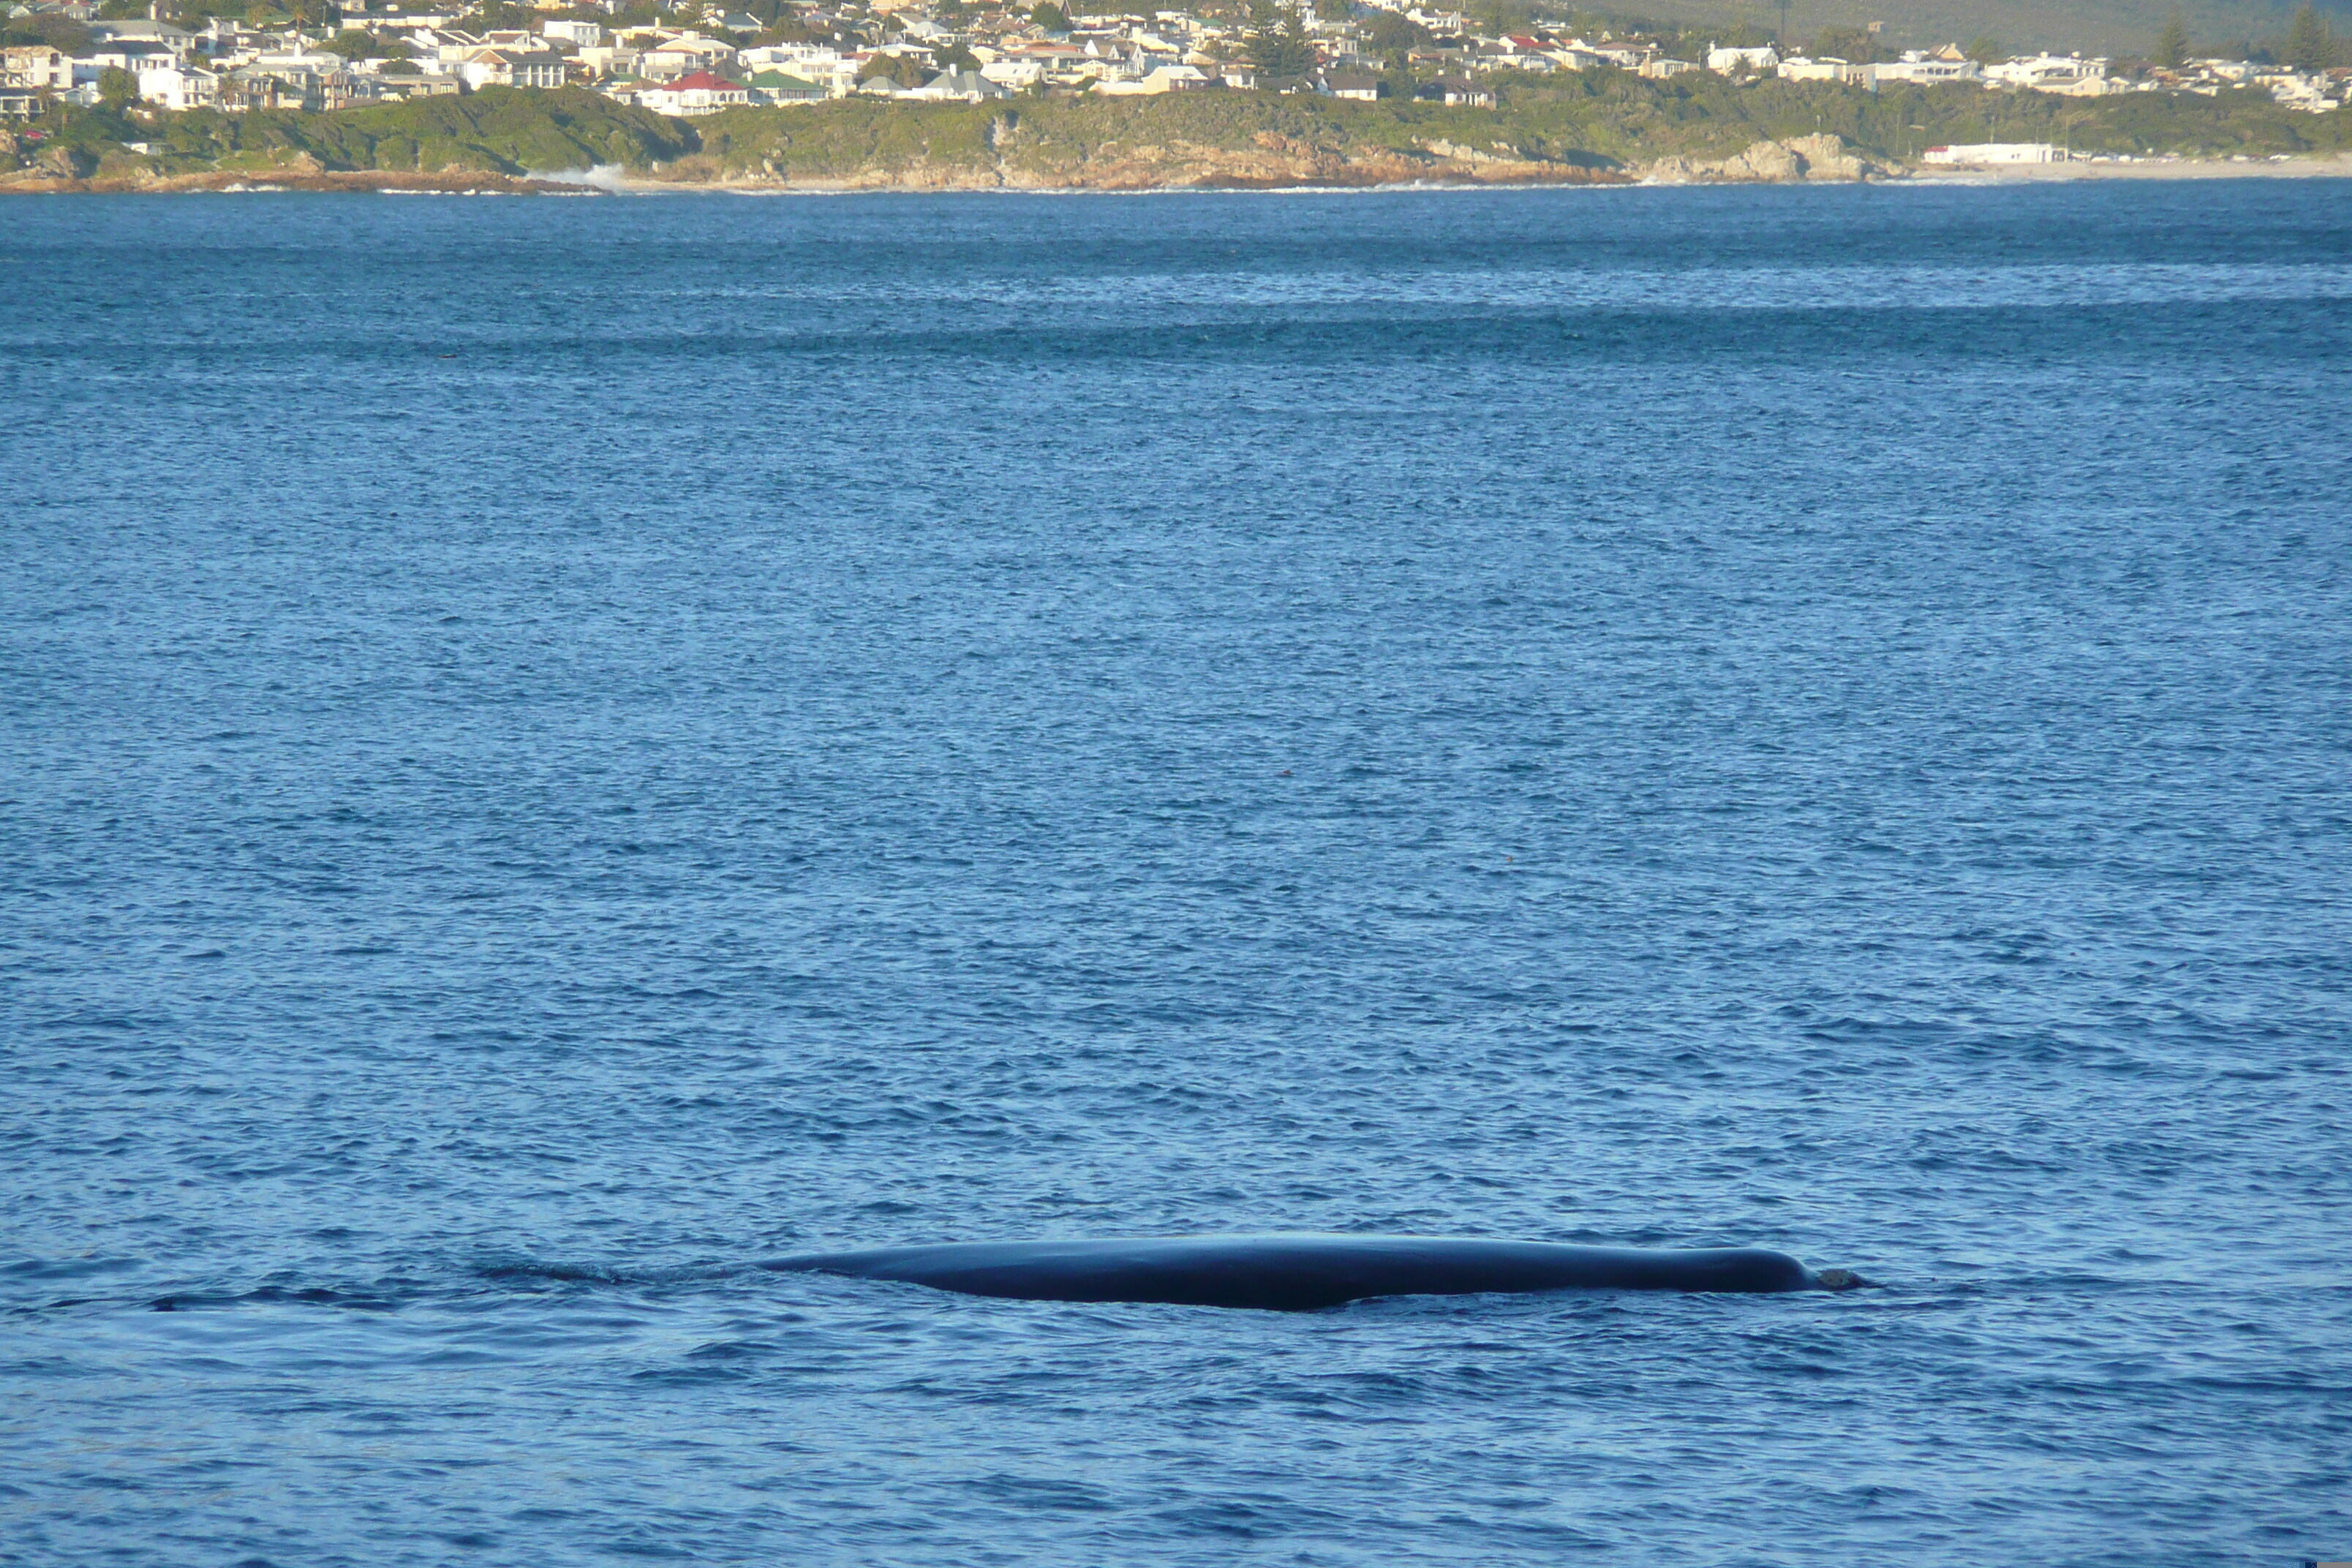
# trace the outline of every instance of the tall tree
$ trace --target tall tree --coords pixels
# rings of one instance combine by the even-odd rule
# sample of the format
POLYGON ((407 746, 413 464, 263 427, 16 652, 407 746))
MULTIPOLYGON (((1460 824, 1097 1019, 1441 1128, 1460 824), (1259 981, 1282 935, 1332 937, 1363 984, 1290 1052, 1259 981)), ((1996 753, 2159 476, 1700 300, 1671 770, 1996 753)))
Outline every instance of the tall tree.
POLYGON ((2155 63, 2168 69, 2179 69, 2189 59, 2189 42, 2182 14, 2176 10, 2170 16, 2158 38, 2154 53, 2155 63))
POLYGON ((1811 52, 1816 58, 1830 58, 1858 64, 1870 63, 1882 57, 1876 37, 1859 28, 1832 28, 1824 31, 1812 46, 1811 52))
POLYGON ((1253 6, 1253 27, 1246 39, 1251 59, 1260 72, 1270 77, 1305 76, 1314 67, 1314 55, 1301 12, 1295 6, 1277 6, 1266 0, 1253 6))
POLYGON ((2335 47, 2327 24, 2319 16, 2315 5, 2307 1, 2294 16, 2285 45, 2285 61, 2299 70, 2325 70, 2334 63, 2335 47))
POLYGON ((1374 53, 1388 58, 1399 58, 1430 41, 1431 36, 1427 28, 1396 11, 1379 9, 1373 11, 1363 29, 1363 37, 1374 53))

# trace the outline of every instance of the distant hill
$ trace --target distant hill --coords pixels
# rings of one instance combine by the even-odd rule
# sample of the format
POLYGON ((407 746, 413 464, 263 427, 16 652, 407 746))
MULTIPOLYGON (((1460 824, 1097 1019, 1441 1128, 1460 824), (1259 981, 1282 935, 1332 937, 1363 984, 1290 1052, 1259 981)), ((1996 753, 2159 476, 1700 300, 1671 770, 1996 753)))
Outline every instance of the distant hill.
MULTIPOLYGON (((2167 0, 1791 0, 1788 34, 1798 42, 1809 41, 1825 30, 1884 21, 1887 38, 1906 47, 1992 37, 2012 52, 2048 48, 2144 58, 2176 8, 2183 15, 2199 53, 2240 41, 2283 40, 2299 0, 2187 0, 2178 6, 2167 0)), ((1746 25, 1769 37, 1778 29, 1778 5, 1729 0, 1633 0, 1626 8, 1676 24, 1746 25)), ((2339 35, 2352 33, 2352 4, 2319 7, 2339 35)))

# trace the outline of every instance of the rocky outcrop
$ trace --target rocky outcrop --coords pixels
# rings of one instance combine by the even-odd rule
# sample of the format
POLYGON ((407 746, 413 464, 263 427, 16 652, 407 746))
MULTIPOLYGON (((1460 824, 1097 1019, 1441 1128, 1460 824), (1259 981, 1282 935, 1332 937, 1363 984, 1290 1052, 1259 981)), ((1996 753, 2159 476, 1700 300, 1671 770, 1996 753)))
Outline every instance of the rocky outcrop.
POLYGON ((1760 140, 1728 158, 1706 163, 1678 156, 1658 160, 1638 170, 1644 178, 1658 183, 1794 183, 1801 181, 1857 181, 1887 177, 1897 172, 1864 156, 1833 132, 1779 141, 1760 140))
POLYGON ((54 145, 45 149, 37 161, 37 165, 56 179, 85 179, 98 168, 100 159, 83 149, 54 145))
POLYGON ((1856 181, 1886 178, 1901 173, 1897 168, 1874 161, 1858 152, 1834 132, 1789 140, 1781 144, 1806 163, 1806 178, 1813 180, 1856 181))
POLYGON ((740 189, 863 190, 1061 190, 1256 189, 1300 186, 1352 187, 1418 184, 1582 184, 1626 182, 1631 176, 1615 169, 1534 156, 1501 143, 1485 151, 1438 139, 1402 149, 1360 142, 1330 142, 1262 132, 1244 145, 1214 145, 1179 138, 1145 142, 1106 141, 1086 148, 1024 146, 1019 137, 990 133, 985 158, 939 161, 927 157, 866 166, 846 174, 812 171, 772 156, 725 161, 707 152, 677 159, 653 171, 659 184, 740 189))
MULTIPOLYGON (((1278 125, 1234 125, 1205 112, 1097 112, 1037 130, 1024 111, 999 110, 979 125, 941 111, 900 124, 884 121, 865 146, 841 135, 793 141, 803 122, 777 116, 719 125, 709 136, 688 136, 677 155, 626 182, 673 188, 855 191, 1122 190, 1615 184, 1641 177, 1665 183, 1786 183, 1878 178, 1891 173, 1832 134, 1756 142, 1734 155, 1706 162, 1675 156, 1628 171, 1595 155, 1507 140, 1381 139, 1290 110, 1278 125), (926 131, 913 147, 900 132, 926 131)), ((240 155, 236 168, 188 169, 185 160, 148 158, 110 150, 104 158, 53 145, 18 157, 36 165, 0 173, 0 191, 299 188, 303 189, 583 190, 576 182, 556 185, 463 167, 436 149, 416 148, 411 169, 331 169, 309 150, 282 149, 271 156, 240 155)))

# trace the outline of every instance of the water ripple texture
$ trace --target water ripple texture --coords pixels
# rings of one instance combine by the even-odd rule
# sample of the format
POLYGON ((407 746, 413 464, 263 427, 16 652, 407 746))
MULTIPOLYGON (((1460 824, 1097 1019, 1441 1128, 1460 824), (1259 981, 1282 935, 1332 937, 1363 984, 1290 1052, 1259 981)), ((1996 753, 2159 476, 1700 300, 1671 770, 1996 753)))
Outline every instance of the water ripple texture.
POLYGON ((0 226, 0 384, 8 415, 0 637, 0 1563, 63 1565, 1521 1563, 2219 1565, 2352 1553, 2352 821, 2351 181, 2047 188, 509 202, 284 195, 20 201, 0 226), (756 1268, 776 1254, 905 1241, 1269 1228, 1442 1232, 1657 1245, 1768 1244, 1889 1282, 1850 1297, 1396 1300, 1304 1316, 984 1301, 756 1268))

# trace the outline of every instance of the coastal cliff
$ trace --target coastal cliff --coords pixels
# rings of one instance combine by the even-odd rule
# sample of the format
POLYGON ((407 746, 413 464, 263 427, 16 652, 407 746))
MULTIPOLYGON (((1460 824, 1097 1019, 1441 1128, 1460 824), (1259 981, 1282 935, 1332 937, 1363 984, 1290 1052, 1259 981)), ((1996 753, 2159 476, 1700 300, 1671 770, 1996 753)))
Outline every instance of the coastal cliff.
POLYGON ((1851 181, 1899 175, 1935 141, 2051 140, 2082 152, 2240 159, 2335 154, 2352 147, 2352 114, 2295 114, 2252 92, 2212 98, 2141 93, 2089 100, 1988 92, 1969 85, 1870 93, 1838 84, 1654 80, 1610 70, 1558 79, 1502 79, 1496 109, 1218 91, 1121 98, 1027 99, 977 104, 851 99, 808 107, 739 108, 695 120, 672 120, 585 91, 499 89, 328 113, 200 111, 135 117, 98 109, 56 109, 25 130, 0 133, 0 192, 164 191, 265 185, 320 189, 578 190, 587 176, 612 187, 755 190, 1135 190, 1452 184, 1851 181))

